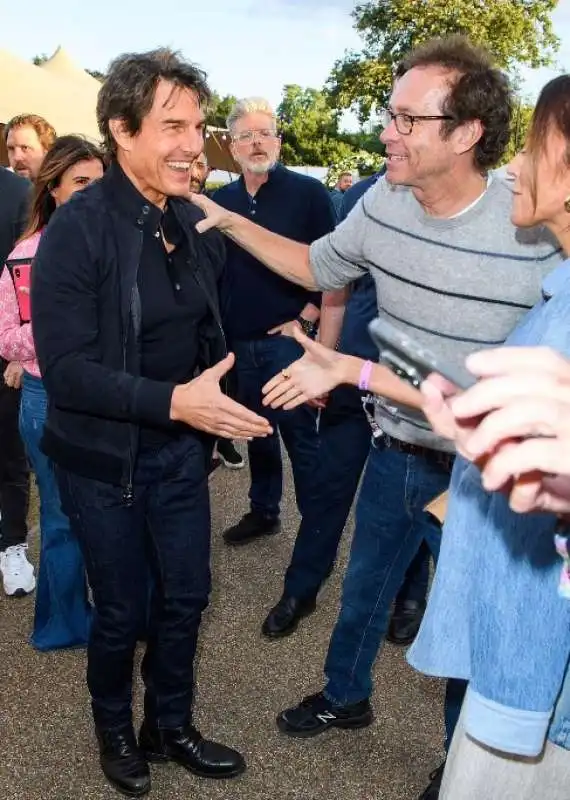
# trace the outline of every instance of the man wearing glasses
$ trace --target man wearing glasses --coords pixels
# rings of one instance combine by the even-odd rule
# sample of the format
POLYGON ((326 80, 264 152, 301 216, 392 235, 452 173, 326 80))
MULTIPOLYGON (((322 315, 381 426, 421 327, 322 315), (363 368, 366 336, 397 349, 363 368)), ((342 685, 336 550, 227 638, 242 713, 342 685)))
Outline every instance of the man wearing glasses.
MULTIPOLYGON (((224 327, 229 344, 236 357, 238 395, 247 408, 256 409, 272 420, 275 433, 262 442, 252 441, 247 445, 251 477, 250 510, 237 523, 224 532, 227 545, 242 545, 261 537, 277 533, 280 528, 279 514, 282 491, 282 463, 278 429, 291 461, 299 510, 303 513, 317 454, 318 439, 315 410, 304 405, 291 413, 263 409, 261 388, 266 381, 301 355, 302 350, 291 334, 296 326, 311 335, 315 334, 320 314, 320 293, 308 290, 268 271, 257 259, 233 242, 228 242, 225 276, 224 327)), ((334 229, 335 214, 326 188, 315 179, 294 173, 278 163, 280 144, 274 110, 262 98, 246 98, 238 102, 229 115, 227 123, 232 140, 232 154, 242 170, 242 177, 216 192, 215 201, 229 210, 249 219, 270 230, 307 245, 334 229)))
MULTIPOLYGON (((512 101, 506 77, 493 67, 488 56, 460 37, 432 41, 409 54, 400 65, 388 108, 383 115, 387 171, 334 232, 309 247, 271 234, 205 200, 199 203, 209 218, 199 224, 200 231, 215 225, 254 254, 273 271, 306 288, 337 289, 370 272, 376 284, 379 313, 449 363, 461 365, 469 352, 503 342, 519 320, 539 298, 543 277, 560 262, 556 247, 538 231, 519 231, 510 223, 511 191, 504 181, 489 172, 500 161, 509 138, 512 101)), ((454 446, 433 433, 419 409, 389 399, 403 392, 394 375, 380 366, 383 383, 375 401, 374 437, 356 507, 356 525, 341 605, 325 664, 325 683, 321 690, 280 713, 276 722, 283 733, 296 737, 315 737, 330 728, 355 729, 372 723, 373 666, 387 631, 390 607, 410 562, 424 538, 437 557, 441 530, 423 507, 448 486, 454 446)), ((343 382, 368 390, 372 364, 317 348, 320 358, 305 356, 302 368, 321 392, 343 382)), ((463 681, 448 681, 446 732, 449 745, 462 699, 463 681)), ((421 799, 437 799, 442 770, 438 767, 421 799)), ((294 367, 275 377, 274 386, 290 382, 294 367)), ((441 646, 454 647, 452 630, 448 641, 441 646)))

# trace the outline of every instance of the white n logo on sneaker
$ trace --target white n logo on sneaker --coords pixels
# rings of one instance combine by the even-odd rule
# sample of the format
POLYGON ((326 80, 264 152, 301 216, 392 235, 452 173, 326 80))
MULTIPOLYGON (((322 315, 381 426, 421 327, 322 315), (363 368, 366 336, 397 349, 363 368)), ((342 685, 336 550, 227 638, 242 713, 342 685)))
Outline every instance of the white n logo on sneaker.
POLYGON ((336 715, 330 711, 326 711, 316 715, 316 718, 324 724, 328 722, 336 719, 336 715))

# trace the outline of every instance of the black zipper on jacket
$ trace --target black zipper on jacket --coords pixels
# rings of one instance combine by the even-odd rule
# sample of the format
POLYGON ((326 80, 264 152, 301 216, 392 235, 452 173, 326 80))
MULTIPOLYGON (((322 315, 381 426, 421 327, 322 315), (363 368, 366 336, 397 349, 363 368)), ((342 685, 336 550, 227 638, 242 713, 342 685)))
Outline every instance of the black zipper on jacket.
MULTIPOLYGON (((123 339, 123 369, 127 373, 127 356, 128 338, 132 323, 133 332, 135 337, 135 344, 138 348, 141 321, 137 301, 138 287, 137 289, 138 272, 143 245, 143 231, 139 230, 139 254, 137 258, 137 265, 135 273, 135 279, 131 291, 129 305, 128 323, 124 332, 123 339)), ((130 422, 129 428, 128 478, 127 483, 123 489, 122 498, 124 505, 129 507, 133 505, 134 501, 134 467, 138 442, 138 426, 130 422)))

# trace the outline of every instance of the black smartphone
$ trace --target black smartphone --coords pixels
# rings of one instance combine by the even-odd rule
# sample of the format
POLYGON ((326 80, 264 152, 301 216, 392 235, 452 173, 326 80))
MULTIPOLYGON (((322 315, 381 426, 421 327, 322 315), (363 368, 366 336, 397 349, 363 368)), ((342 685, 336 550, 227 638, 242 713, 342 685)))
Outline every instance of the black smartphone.
POLYGON ((407 334, 381 317, 371 321, 368 329, 373 340, 378 347, 380 354, 380 359, 399 377, 417 388, 430 373, 438 373, 464 391, 476 383, 476 378, 464 367, 452 365, 442 360, 432 352, 415 341, 407 334))

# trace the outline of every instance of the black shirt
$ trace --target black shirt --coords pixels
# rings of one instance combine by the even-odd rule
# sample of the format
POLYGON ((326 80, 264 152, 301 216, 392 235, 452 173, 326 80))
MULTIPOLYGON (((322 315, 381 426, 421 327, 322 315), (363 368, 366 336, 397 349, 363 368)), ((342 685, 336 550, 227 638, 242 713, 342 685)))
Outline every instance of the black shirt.
MULTIPOLYGON (((187 241, 174 215, 167 207, 165 213, 158 219, 156 224, 144 227, 143 246, 137 279, 141 308, 141 375, 152 380, 184 383, 192 379, 196 370, 199 347, 199 326, 210 315, 206 299, 196 282, 187 241), (170 253, 165 248, 164 239, 175 247, 170 253)), ((156 447, 184 430, 190 430, 185 426, 173 424, 168 430, 145 427, 141 431, 141 447, 156 447)))

